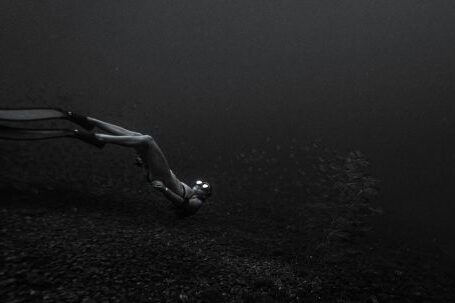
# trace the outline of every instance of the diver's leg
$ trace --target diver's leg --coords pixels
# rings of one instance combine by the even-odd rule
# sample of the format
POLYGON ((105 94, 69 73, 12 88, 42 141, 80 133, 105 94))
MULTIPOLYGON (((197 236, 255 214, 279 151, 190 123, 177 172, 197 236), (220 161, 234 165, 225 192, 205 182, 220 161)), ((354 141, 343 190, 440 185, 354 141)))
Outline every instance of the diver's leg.
POLYGON ((77 130, 72 130, 72 136, 85 142, 93 145, 99 148, 103 148, 104 147, 106 143, 98 139, 95 133, 85 131, 76 129, 77 130))
POLYGON ((123 135, 125 136, 108 135, 99 133, 95 133, 94 136, 100 141, 105 143, 109 143, 123 146, 130 147, 138 148, 145 147, 148 141, 152 140, 150 136, 146 135, 123 135))
POLYGON ((182 189, 179 181, 171 172, 166 157, 151 135, 116 136, 103 134, 95 134, 95 137, 100 141, 104 143, 109 143, 134 148, 144 162, 151 173, 154 177, 164 182, 170 189, 179 194, 182 194, 182 189))
POLYGON ((94 130, 92 129, 96 126, 94 124, 90 122, 86 116, 82 115, 69 111, 63 113, 65 113, 65 116, 62 118, 68 120, 79 125, 87 130, 94 130))
POLYGON ((87 121, 95 126, 112 134, 120 136, 141 136, 142 134, 137 132, 131 131, 121 127, 120 126, 105 122, 91 117, 87 117, 87 121))
POLYGON ((92 117, 85 116, 72 112, 67 112, 67 119, 83 127, 88 130, 92 130, 95 127, 97 127, 112 134, 122 136, 139 136, 143 134, 137 132, 131 131, 119 126, 96 119, 92 117))

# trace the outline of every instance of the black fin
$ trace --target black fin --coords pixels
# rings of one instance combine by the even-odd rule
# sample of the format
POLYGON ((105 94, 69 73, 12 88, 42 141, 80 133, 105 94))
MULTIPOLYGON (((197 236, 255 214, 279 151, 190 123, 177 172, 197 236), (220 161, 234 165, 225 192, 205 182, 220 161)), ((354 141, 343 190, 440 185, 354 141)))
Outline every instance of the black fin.
POLYGON ((40 140, 57 138, 66 137, 73 137, 73 131, 68 129, 38 129, 22 128, 18 128, 0 125, 0 139, 13 140, 40 140))
POLYGON ((10 109, 0 108, 0 120, 13 121, 11 122, 18 121, 31 121, 44 120, 64 118, 67 116, 67 113, 58 108, 22 108, 10 109))
POLYGON ((85 131, 75 130, 74 133, 74 137, 79 139, 85 142, 95 146, 99 148, 103 148, 104 147, 106 143, 102 141, 99 140, 94 133, 87 132, 85 131))
POLYGON ((72 122, 76 123, 77 124, 85 129, 89 131, 94 129, 95 125, 88 120, 87 117, 73 112, 67 112, 66 118, 72 122))

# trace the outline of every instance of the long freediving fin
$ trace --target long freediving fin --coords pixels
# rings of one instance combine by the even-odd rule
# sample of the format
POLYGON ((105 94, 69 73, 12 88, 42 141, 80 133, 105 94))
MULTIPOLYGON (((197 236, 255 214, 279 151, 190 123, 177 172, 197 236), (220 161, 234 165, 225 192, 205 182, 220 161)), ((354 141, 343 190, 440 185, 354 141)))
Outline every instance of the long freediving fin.
POLYGON ((103 148, 106 143, 101 141, 96 138, 95 134, 87 132, 82 130, 60 129, 41 129, 19 128, 12 127, 0 125, 0 139, 9 140, 43 140, 66 137, 71 138, 76 138, 95 146, 99 148, 103 148))
POLYGON ((57 108, 19 108, 17 109, 0 109, 0 120, 11 121, 32 121, 54 119, 63 118, 67 118, 67 113, 64 111, 57 108))
POLYGON ((58 108, 19 108, 15 109, 0 109, 0 120, 7 121, 16 122, 37 121, 41 120, 58 119, 66 119, 71 121, 79 125, 87 130, 91 130, 95 127, 91 122, 87 120, 87 117, 73 112, 69 112, 58 108))
POLYGON ((67 129, 35 129, 21 128, 17 128, 1 125, 0 126, 0 139, 13 140, 40 140, 56 138, 65 137, 69 137, 74 136, 74 131, 67 129))

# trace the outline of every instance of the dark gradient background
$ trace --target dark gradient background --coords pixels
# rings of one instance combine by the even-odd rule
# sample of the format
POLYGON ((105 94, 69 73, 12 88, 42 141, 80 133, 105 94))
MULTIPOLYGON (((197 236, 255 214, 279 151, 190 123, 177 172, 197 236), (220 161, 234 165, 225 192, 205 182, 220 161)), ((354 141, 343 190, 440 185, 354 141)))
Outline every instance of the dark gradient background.
MULTIPOLYGON (((327 144, 342 150, 361 150, 371 159, 374 174, 382 180, 381 204, 387 212, 383 231, 386 237, 408 237, 433 241, 455 255, 455 248, 450 246, 455 228, 454 178, 455 92, 455 4, 451 1, 252 1, 20 1, 0 1, 0 78, 1 106, 56 105, 116 122, 133 129, 152 133, 163 147, 178 174, 192 176, 204 163, 189 164, 189 168, 177 161, 189 151, 199 150, 200 158, 230 157, 243 145, 273 137, 287 136, 320 138, 327 144)), ((50 151, 43 145, 39 145, 43 154, 50 151)))

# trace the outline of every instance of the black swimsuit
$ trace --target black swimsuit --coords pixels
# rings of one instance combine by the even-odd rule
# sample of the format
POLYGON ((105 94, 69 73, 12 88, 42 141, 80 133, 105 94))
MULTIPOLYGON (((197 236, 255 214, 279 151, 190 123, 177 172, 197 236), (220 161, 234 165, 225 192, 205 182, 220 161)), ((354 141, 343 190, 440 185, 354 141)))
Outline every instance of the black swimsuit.
POLYGON ((189 203, 189 199, 193 196, 193 192, 191 188, 187 185, 185 183, 181 182, 181 184, 183 188, 183 195, 182 197, 184 200, 183 204, 179 207, 174 207, 174 210, 177 216, 181 218, 187 217, 195 214, 198 210, 199 209, 190 207, 189 203))

